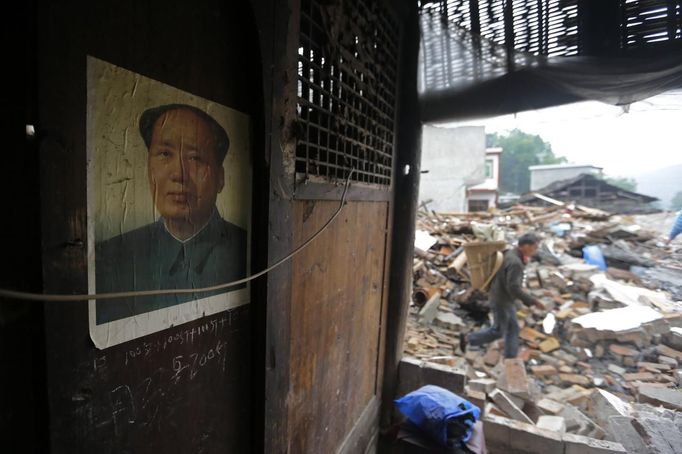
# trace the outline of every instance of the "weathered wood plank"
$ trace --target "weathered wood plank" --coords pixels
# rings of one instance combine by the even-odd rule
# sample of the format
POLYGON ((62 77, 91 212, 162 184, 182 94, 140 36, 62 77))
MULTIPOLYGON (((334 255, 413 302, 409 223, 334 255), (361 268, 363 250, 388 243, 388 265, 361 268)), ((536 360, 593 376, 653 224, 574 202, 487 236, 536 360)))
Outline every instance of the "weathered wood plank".
MULTIPOLYGON (((335 452, 353 428, 368 404, 375 397, 381 331, 380 327, 382 306, 387 212, 387 204, 376 202, 350 202, 333 225, 310 247, 294 259, 292 282, 291 325, 291 391, 289 395, 289 430, 291 452, 335 452)), ((331 216, 338 206, 338 202, 294 202, 295 237, 297 244, 309 237, 331 216)))

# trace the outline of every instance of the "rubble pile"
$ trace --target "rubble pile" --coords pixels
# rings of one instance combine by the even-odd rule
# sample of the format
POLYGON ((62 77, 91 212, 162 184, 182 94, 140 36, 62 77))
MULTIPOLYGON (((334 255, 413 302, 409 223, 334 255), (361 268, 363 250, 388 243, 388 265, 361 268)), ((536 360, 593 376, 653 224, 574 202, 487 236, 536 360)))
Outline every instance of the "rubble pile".
POLYGON ((634 219, 588 208, 558 204, 551 208, 517 206, 508 210, 482 213, 419 213, 415 243, 413 297, 404 346, 406 356, 450 366, 467 376, 466 398, 481 408, 483 414, 511 419, 539 430, 620 442, 628 452, 681 452, 682 443, 664 449, 651 443, 662 443, 655 434, 667 430, 682 438, 682 302, 682 248, 663 246, 661 233, 642 228, 634 219), (503 359, 502 339, 478 350, 470 346, 463 355, 459 347, 458 334, 476 330, 489 323, 486 293, 472 289, 470 275, 463 258, 465 242, 505 240, 511 245, 518 236, 531 230, 543 238, 541 250, 526 268, 526 289, 543 303, 544 308, 518 306, 521 346, 517 359, 503 359), (586 263, 582 255, 586 246, 597 246, 608 267, 586 263))

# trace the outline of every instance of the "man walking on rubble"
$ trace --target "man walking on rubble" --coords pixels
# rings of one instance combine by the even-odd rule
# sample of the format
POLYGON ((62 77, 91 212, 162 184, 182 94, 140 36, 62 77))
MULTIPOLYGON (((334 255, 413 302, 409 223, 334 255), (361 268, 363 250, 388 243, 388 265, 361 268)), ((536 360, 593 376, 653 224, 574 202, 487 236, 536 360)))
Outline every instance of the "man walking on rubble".
POLYGON ((467 335, 463 333, 460 336, 460 349, 465 353, 467 344, 474 346, 485 345, 504 336, 504 358, 513 358, 517 356, 519 344, 519 326, 517 321, 515 300, 519 299, 527 306, 533 305, 544 308, 538 300, 522 289, 524 267, 529 258, 537 252, 540 240, 534 233, 527 233, 519 237, 517 246, 507 251, 504 255, 504 259, 501 267, 491 282, 489 302, 493 313, 493 326, 467 335))

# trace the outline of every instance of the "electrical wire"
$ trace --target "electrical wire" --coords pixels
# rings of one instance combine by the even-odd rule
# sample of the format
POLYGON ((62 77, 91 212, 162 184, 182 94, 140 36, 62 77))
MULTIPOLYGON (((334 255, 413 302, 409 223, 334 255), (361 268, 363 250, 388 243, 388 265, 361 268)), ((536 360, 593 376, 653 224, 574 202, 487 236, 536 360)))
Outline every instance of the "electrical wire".
POLYGON ((179 289, 167 289, 88 294, 46 294, 25 292, 0 288, 0 297, 31 301, 48 302, 66 302, 113 299, 143 296, 152 296, 182 294, 190 294, 211 292, 246 283, 270 272, 295 256, 309 245, 332 224, 341 212, 346 202, 347 191, 350 185, 351 177, 355 171, 354 167, 347 176, 339 207, 326 223, 314 234, 302 244, 287 255, 265 269, 250 276, 234 281, 203 288, 179 289))

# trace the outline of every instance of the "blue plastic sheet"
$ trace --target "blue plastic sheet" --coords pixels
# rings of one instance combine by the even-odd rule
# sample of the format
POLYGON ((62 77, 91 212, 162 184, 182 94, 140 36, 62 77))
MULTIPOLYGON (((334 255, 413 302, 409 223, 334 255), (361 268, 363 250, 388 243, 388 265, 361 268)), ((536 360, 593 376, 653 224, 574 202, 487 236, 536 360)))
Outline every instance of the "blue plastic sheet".
POLYGON ((583 257, 586 263, 597 266, 601 271, 606 271, 607 267, 603 254, 601 250, 598 246, 594 245, 590 245, 583 247, 583 257))
POLYGON ((471 438, 474 423, 480 418, 480 409, 466 400, 449 391, 434 385, 427 385, 410 393, 395 401, 399 410, 408 420, 419 428, 434 441, 443 446, 448 446, 448 424, 452 419, 462 419, 467 428, 460 442, 465 443, 471 438))

